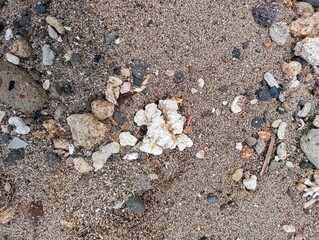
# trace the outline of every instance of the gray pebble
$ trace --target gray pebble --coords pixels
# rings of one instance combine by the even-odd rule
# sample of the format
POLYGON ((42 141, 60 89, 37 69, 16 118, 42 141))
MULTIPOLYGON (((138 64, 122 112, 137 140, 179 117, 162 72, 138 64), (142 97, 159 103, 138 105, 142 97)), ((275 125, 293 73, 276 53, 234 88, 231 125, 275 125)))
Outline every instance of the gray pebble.
POLYGON ((11 150, 7 157, 3 160, 3 164, 6 166, 9 166, 16 165, 18 162, 19 161, 24 159, 24 149, 15 149, 11 150))
POLYGON ((303 107, 297 114, 298 117, 303 118, 307 117, 307 116, 309 113, 311 109, 311 104, 312 103, 309 102, 305 103, 303 107))
POLYGON ((124 125, 127 120, 126 116, 124 114, 120 112, 115 112, 113 116, 114 119, 118 124, 123 125, 124 125))
POLYGON ((262 154, 266 147, 266 144, 264 140, 263 139, 259 139, 258 138, 257 143, 254 147, 255 150, 258 155, 262 154))
POLYGON ((183 73, 181 72, 176 72, 174 76, 174 79, 175 83, 181 83, 185 81, 185 77, 183 73))
POLYGON ((245 141, 247 145, 252 147, 253 146, 257 143, 257 139, 253 137, 248 137, 245 141))
POLYGON ((9 144, 8 147, 10 149, 18 149, 25 148, 27 145, 28 144, 24 141, 16 137, 15 136, 9 144))
POLYGON ((212 193, 209 193, 207 196, 207 202, 212 205, 214 205, 218 203, 219 201, 218 197, 212 193))
POLYGON ((280 46, 284 45, 287 41, 289 36, 289 29, 286 23, 284 22, 278 22, 273 24, 272 24, 269 30, 269 34, 272 40, 273 41, 280 46))
POLYGON ((319 169, 319 129, 311 129, 308 133, 302 136, 300 142, 301 147, 303 151, 306 155, 310 162, 315 165, 316 168, 319 169))
POLYGON ((131 195, 126 202, 126 206, 132 211, 135 213, 140 214, 142 214, 145 210, 145 206, 143 200, 139 197, 135 195, 131 195))
POLYGON ((132 73, 135 77, 139 79, 144 80, 147 74, 147 64, 142 60, 138 60, 132 67, 132 73))
POLYGON ((104 38, 104 39, 107 44, 111 44, 114 40, 115 42, 116 37, 117 39, 117 34, 115 32, 111 32, 111 33, 106 34, 104 38))
POLYGON ((269 166, 270 171, 271 170, 274 170, 280 166, 281 164, 282 163, 275 160, 272 160, 269 166))
POLYGON ((281 143, 277 146, 277 150, 276 151, 278 156, 280 160, 285 160, 287 158, 287 154, 286 145, 283 141, 283 143, 281 143))
POLYGON ((264 120, 262 118, 258 117, 257 117, 253 119, 251 123, 251 126, 254 128, 258 128, 262 127, 263 123, 264 125, 264 120))
POLYGON ((47 66, 53 65, 55 57, 55 55, 53 51, 51 50, 50 45, 46 44, 44 44, 42 48, 42 61, 43 65, 49 65, 47 66))

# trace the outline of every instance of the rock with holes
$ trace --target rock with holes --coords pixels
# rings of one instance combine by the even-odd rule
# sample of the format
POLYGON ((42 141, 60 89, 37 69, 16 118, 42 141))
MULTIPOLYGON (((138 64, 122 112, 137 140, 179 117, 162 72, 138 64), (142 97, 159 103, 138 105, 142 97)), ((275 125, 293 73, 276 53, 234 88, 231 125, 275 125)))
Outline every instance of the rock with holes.
POLYGON ((35 82, 29 74, 21 68, 6 62, 0 61, 0 102, 4 103, 7 107, 11 107, 16 109, 26 114, 30 114, 43 107, 48 98, 46 93, 42 86, 35 82))

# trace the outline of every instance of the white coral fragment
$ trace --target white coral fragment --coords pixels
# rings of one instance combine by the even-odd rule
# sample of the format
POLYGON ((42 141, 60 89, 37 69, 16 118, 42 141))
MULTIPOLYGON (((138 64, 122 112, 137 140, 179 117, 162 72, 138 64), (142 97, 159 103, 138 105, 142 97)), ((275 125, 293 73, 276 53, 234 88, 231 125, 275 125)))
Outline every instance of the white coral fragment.
POLYGON ((177 112, 178 108, 178 105, 176 101, 169 99, 164 100, 160 100, 158 106, 154 103, 148 104, 145 108, 145 110, 140 110, 135 114, 134 120, 138 126, 147 125, 147 133, 143 140, 140 150, 147 153, 155 155, 160 155, 164 149, 173 149, 177 147, 181 152, 187 147, 192 147, 193 141, 187 136, 183 132, 184 124, 186 120, 182 115, 177 112))
POLYGON ((317 201, 317 197, 319 196, 319 174, 313 174, 314 182, 308 179, 304 180, 304 184, 308 186, 308 188, 305 188, 304 191, 303 197, 307 197, 309 196, 312 198, 305 203, 304 203, 303 207, 306 208, 310 207, 313 204, 317 201))

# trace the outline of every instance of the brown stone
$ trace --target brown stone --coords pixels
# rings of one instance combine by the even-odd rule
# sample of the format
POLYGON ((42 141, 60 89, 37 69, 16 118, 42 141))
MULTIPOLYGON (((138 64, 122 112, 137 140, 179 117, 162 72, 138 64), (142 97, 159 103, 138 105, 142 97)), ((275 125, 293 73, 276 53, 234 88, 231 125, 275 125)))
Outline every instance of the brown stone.
POLYGON ((29 114, 43 107, 47 99, 47 95, 45 91, 40 84, 34 81, 28 73, 21 68, 4 61, 0 61, 0 101, 4 103, 8 107, 12 107, 25 113, 29 114))
POLYGON ((295 37, 317 37, 319 34, 319 27, 318 29, 319 21, 319 11, 311 16, 306 18, 303 17, 296 20, 291 23, 290 28, 290 29, 295 37))
POLYGON ((32 49, 29 44, 25 39, 18 39, 14 41, 12 45, 12 49, 11 52, 17 56, 21 57, 22 58, 28 58, 32 53, 32 49))
POLYGON ((105 119, 110 117, 113 116, 114 110, 114 104, 105 100, 96 100, 91 103, 92 113, 98 120, 105 120, 105 119))

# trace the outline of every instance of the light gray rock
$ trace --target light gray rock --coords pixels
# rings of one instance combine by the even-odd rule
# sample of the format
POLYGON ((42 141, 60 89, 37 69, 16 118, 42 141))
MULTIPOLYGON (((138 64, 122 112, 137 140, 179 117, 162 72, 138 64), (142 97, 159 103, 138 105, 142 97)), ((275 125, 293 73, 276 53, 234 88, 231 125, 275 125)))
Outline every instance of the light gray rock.
POLYGON ((59 39, 59 35, 58 34, 55 30, 54 28, 49 25, 48 28, 48 33, 51 38, 57 40, 59 39))
POLYGON ((53 51, 51 50, 50 45, 46 44, 44 44, 42 48, 42 61, 43 65, 49 65, 47 66, 53 65, 55 57, 55 55, 53 51))
POLYGON ((8 121, 9 124, 15 126, 15 132, 19 134, 28 134, 30 131, 30 127, 28 127, 20 117, 10 117, 8 121))
POLYGON ((286 132, 287 123, 285 122, 281 122, 278 128, 277 135, 277 137, 281 140, 283 140, 285 137, 285 130, 286 132))
POLYGON ((262 154, 266 147, 266 144, 264 140, 260 138, 257 140, 257 143, 254 147, 255 150, 258 155, 262 154))
POLYGON ((270 28, 269 29, 269 34, 272 40, 273 41, 277 44, 281 46, 285 44, 287 42, 289 35, 289 28, 285 22, 279 22, 272 24, 270 28))
POLYGON ((276 86, 274 87, 279 88, 279 85, 277 81, 271 73, 267 72, 264 75, 264 79, 267 83, 269 86, 270 87, 276 86))
POLYGON ((303 118, 307 117, 307 116, 309 113, 311 109, 311 103, 309 102, 307 102, 303 107, 297 114, 298 117, 303 118))
POLYGON ((301 41, 297 43, 294 49, 296 57, 297 56, 299 56, 306 60, 309 64, 316 66, 318 66, 319 64, 319 38, 306 38, 301 41))
POLYGON ((25 148, 27 145, 27 143, 20 139, 16 137, 15 136, 9 144, 8 147, 10 149, 16 149, 25 148))
POLYGON ((256 145, 257 141, 257 139, 253 137, 248 137, 245 141, 247 145, 252 147, 252 146, 256 145))
POLYGON ((19 57, 16 56, 10 53, 6 53, 6 54, 5 56, 7 61, 15 65, 19 65, 20 64, 20 60, 19 57))
POLYGON ((285 160, 287 157, 287 153, 286 144, 284 143, 280 143, 277 147, 277 154, 280 160, 285 160))
MULTIPOLYGON (((314 120, 313 121, 313 125, 318 128, 319 128, 319 115, 316 115, 314 120)), ((0 122, 1 122, 1 121, 0 120, 0 122)))
POLYGON ((319 169, 319 129, 312 129, 308 131, 308 133, 302 136, 300 142, 301 148, 306 155, 310 162, 318 169, 319 169))

